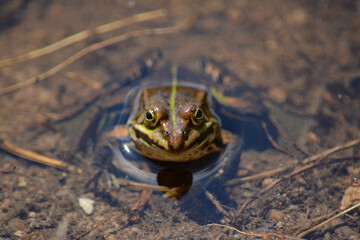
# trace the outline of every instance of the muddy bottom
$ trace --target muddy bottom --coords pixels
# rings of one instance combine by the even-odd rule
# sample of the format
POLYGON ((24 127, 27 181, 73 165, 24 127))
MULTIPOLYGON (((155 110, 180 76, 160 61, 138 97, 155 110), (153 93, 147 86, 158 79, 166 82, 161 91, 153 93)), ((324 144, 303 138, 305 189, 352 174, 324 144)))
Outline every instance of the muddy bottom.
MULTIPOLYGON (((249 233, 262 234, 272 239, 294 237, 347 208, 358 203, 359 145, 326 157, 321 156, 310 163, 303 160, 333 147, 342 145, 360 136, 360 4, 356 1, 265 1, 153 1, 146 3, 135 1, 103 1, 97 3, 86 1, 49 1, 42 3, 38 1, 19 0, 0 2, 0 54, 2 59, 18 56, 43 47, 84 30, 90 29, 90 36, 83 40, 41 57, 5 66, 0 61, 0 138, 22 148, 50 157, 62 160, 82 170, 82 173, 57 169, 28 161, 0 150, 0 239, 76 239, 99 224, 105 222, 82 239, 247 239, 251 237, 225 227, 231 227, 249 233), (272 146, 267 139, 254 138, 251 130, 243 136, 246 144, 237 163, 231 168, 235 174, 229 178, 226 171, 208 184, 194 182, 187 194, 177 201, 164 197, 162 191, 154 191, 145 205, 134 209, 143 192, 143 187, 130 185, 123 181, 118 184, 109 183, 111 169, 100 175, 105 166, 97 161, 91 146, 69 158, 68 155, 81 126, 91 113, 92 107, 80 116, 54 125, 45 124, 51 119, 55 119, 96 94, 103 84, 120 79, 131 62, 147 50, 160 47, 164 55, 159 67, 175 63, 197 72, 200 57, 215 59, 249 85, 258 91, 270 113, 280 127, 289 135, 289 139, 281 137, 275 138, 281 149, 272 146), (146 29, 163 28, 181 25, 181 31, 143 36, 137 33, 130 34, 126 40, 92 51, 43 80, 42 74, 88 46, 121 34, 146 29), (133 24, 104 34, 96 34, 95 27, 155 9, 165 9, 168 14, 151 20, 133 24), (354 190, 354 196, 345 206, 342 200, 345 192, 351 185, 354 190), (18 86, 15 91, 6 87, 31 79, 35 83, 28 86, 18 86), (93 205, 94 209, 88 215, 80 206, 79 201, 93 205), (279 172, 249 179, 243 178, 276 169, 283 169, 279 172), (283 179, 270 189, 271 184, 278 179, 283 179), (250 205, 242 205, 252 198, 250 205), (307 166, 297 174, 293 172, 307 166)), ((312 239, 360 239, 359 213, 356 209, 299 238, 312 239)))

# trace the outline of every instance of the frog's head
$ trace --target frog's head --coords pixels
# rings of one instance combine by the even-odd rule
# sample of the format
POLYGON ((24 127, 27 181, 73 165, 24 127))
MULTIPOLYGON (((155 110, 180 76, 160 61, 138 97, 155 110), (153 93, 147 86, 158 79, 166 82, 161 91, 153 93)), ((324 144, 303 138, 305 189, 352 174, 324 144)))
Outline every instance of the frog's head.
MULTIPOLYGON (((140 107, 129 125, 129 135, 132 140, 141 154, 151 159, 164 161, 183 162, 198 159, 212 152, 219 150, 217 146, 220 141, 220 130, 218 121, 208 108, 206 90, 196 89, 184 91, 178 91, 176 101, 171 102, 171 97, 166 93, 171 90, 164 87, 161 91, 146 92, 140 96, 140 107), (201 101, 194 99, 189 93, 193 91, 202 91, 201 97, 201 101), (151 99, 143 99, 147 97, 151 99)), ((199 96, 198 92, 195 96, 199 96)))

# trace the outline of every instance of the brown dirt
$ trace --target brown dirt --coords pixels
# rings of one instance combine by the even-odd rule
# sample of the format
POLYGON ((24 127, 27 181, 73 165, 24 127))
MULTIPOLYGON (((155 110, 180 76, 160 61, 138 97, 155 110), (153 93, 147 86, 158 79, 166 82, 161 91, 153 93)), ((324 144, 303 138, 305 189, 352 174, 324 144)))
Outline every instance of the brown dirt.
MULTIPOLYGON (((306 114, 306 117, 296 117, 301 123, 300 129, 297 121, 286 120, 291 135, 302 149, 312 155, 360 136, 360 5, 358 1, 176 1, 90 1, 33 1, 19 0, 0 3, 0 54, 2 59, 19 55, 47 45, 77 32, 150 10, 165 8, 169 13, 168 17, 134 25, 99 37, 95 37, 40 58, 0 69, 0 89, 40 74, 91 43, 125 32, 143 28, 171 26, 185 19, 189 22, 189 28, 182 32, 169 35, 135 38, 89 54, 48 79, 39 83, 0 97, 0 137, 26 149, 62 160, 70 148, 73 137, 59 126, 50 129, 41 124, 52 114, 60 114, 95 92, 81 82, 67 78, 64 73, 70 71, 102 83, 112 79, 132 60, 149 48, 159 47, 163 50, 165 62, 177 62, 191 69, 196 69, 196 60, 203 55, 220 61, 250 85, 272 95, 284 106, 306 114)), ((86 189, 85 185, 96 171, 90 154, 72 159, 72 164, 82 168, 85 173, 80 175, 43 166, 0 152, 0 167, 16 164, 16 170, 8 173, 0 172, 0 239, 73 239, 120 211, 124 211, 123 215, 95 230, 84 239, 226 239, 249 238, 219 227, 209 226, 204 223, 222 223, 247 232, 270 232, 295 236, 318 223, 313 220, 339 210, 343 194, 360 172, 359 162, 354 158, 346 158, 359 153, 359 146, 335 155, 340 160, 317 167, 284 181, 248 206, 240 217, 228 223, 226 217, 217 211, 207 198, 191 199, 191 194, 185 199, 195 207, 184 208, 181 201, 172 201, 154 193, 145 207, 135 211, 130 210, 138 200, 141 191, 134 187, 122 187, 106 198, 86 189), (89 216, 79 208, 78 197, 86 196, 95 200, 95 212, 89 216), (190 214, 198 206, 208 209, 209 219, 200 219, 197 214, 190 214)), ((250 149, 242 154, 238 175, 244 176, 298 163, 302 159, 292 158, 270 148, 260 152, 250 149)), ((305 237, 307 239, 360 239, 359 214, 355 211, 337 219, 305 237)), ((249 198, 279 176, 271 177, 230 186, 221 186, 229 201, 223 203, 229 207, 228 211, 233 214, 249 198)))

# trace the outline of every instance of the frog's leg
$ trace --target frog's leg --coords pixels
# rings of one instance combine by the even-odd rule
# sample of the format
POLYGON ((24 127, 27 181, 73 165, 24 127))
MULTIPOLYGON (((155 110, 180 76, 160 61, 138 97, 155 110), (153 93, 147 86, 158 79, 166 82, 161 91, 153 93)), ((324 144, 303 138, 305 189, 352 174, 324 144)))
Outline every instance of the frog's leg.
POLYGON ((237 113, 245 116, 262 117, 266 116, 268 112, 265 106, 263 105, 262 100, 257 91, 249 86, 235 75, 230 72, 219 63, 213 60, 209 59, 201 59, 201 65, 202 69, 214 82, 213 86, 210 86, 211 93, 217 102, 223 106, 236 110, 237 113))
POLYGON ((235 75, 230 72, 219 63, 213 60, 207 59, 201 59, 201 65, 202 69, 214 82, 213 86, 210 87, 210 91, 213 97, 222 107, 219 111, 233 119, 237 119, 244 122, 260 122, 260 127, 264 129, 264 132, 270 143, 277 149, 288 154, 293 155, 293 153, 280 147, 274 139, 279 135, 287 141, 292 146, 296 146, 287 133, 276 120, 265 106, 260 92, 250 87, 235 75), (269 128, 274 129, 270 134, 269 132, 269 128))

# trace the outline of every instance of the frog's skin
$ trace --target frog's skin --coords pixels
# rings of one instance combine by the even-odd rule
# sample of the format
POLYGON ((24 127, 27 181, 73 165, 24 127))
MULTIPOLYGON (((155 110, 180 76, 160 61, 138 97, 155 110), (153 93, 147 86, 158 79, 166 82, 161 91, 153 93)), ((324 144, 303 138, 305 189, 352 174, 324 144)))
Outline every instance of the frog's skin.
POLYGON ((130 138, 134 142, 139 153, 147 158, 160 161, 179 162, 185 162, 199 159, 210 153, 220 150, 222 143, 219 122, 216 116, 209 110, 208 97, 208 93, 205 89, 197 88, 193 86, 179 85, 177 80, 177 65, 172 65, 172 73, 171 86, 166 86, 166 82, 159 86, 151 87, 144 87, 139 91, 137 99, 135 102, 132 116, 134 116, 130 121, 128 128, 130 138))

